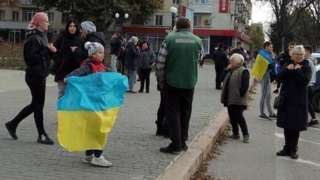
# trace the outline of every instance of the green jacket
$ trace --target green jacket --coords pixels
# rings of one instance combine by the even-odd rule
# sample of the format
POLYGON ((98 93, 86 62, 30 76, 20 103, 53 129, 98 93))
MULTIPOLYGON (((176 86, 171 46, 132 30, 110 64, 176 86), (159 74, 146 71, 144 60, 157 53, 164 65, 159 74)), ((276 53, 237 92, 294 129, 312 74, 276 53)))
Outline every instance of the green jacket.
POLYGON ((202 40, 198 37, 188 31, 179 31, 168 34, 159 52, 159 55, 157 61, 156 68, 157 66, 157 71, 158 83, 162 79, 169 85, 176 88, 189 89, 194 88, 197 81, 198 71, 197 65, 199 60, 202 46, 202 40))

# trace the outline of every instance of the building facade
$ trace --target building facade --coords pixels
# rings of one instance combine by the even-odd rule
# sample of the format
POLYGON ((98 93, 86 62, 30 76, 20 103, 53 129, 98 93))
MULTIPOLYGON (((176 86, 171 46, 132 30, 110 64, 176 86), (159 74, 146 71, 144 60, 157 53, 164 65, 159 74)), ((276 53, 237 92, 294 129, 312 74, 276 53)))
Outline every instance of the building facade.
POLYGON ((233 47, 237 41, 242 41, 245 43, 250 43, 250 39, 247 33, 247 31, 251 14, 252 5, 250 0, 163 0, 163 8, 157 12, 142 26, 128 25, 124 27, 124 32, 129 36, 134 34, 152 43, 153 49, 157 50, 165 36, 171 28, 172 22, 172 18, 170 10, 171 6, 178 8, 178 16, 186 16, 191 20, 193 32, 202 38, 205 53, 208 53, 214 49, 217 44, 222 43, 229 47, 233 47))
MULTIPOLYGON (((34 13, 38 11, 38 8, 32 4, 32 0, 7 0, 0 2, 0 38, 3 39, 8 40, 12 42, 17 42, 22 40, 25 36, 25 32, 30 21, 34 13)), ((59 29, 63 27, 62 22, 63 18, 61 13, 57 11, 51 10, 47 12, 50 24, 50 28, 55 29, 59 29)))

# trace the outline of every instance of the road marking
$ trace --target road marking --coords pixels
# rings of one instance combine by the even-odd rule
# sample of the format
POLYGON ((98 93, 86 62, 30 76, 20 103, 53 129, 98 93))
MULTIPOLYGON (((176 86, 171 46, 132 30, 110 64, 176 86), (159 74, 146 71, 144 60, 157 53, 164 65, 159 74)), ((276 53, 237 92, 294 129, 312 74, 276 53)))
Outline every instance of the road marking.
MULTIPOLYGON (((320 146, 320 143, 308 140, 301 138, 299 138, 299 141, 305 142, 313 144, 318 145, 320 146)), ((284 135, 280 133, 275 133, 275 136, 279 138, 284 138, 284 135)))
POLYGON ((320 164, 312 161, 306 160, 300 158, 296 160, 290 158, 284 157, 280 157, 280 159, 287 160, 300 163, 311 165, 316 167, 320 168, 320 164))

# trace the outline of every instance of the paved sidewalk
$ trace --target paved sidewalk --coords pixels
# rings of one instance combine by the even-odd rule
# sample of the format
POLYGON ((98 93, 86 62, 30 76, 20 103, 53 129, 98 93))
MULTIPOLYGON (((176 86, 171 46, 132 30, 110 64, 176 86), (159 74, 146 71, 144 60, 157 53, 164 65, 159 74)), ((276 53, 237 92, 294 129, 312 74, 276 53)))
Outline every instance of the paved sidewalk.
MULTIPOLYGON (((37 179, 42 180, 84 180, 88 179, 125 180, 131 179, 135 180, 150 179, 154 179, 161 174, 164 170, 176 156, 172 155, 163 154, 159 152, 159 148, 167 145, 169 141, 160 137, 155 136, 155 121, 157 109, 159 101, 159 94, 156 90, 154 75, 152 73, 151 88, 151 94, 128 94, 125 99, 125 103, 120 112, 119 117, 113 130, 109 137, 108 144, 105 151, 106 158, 113 163, 113 167, 109 168, 96 168, 80 162, 84 153, 70 153, 66 152, 58 145, 50 146, 40 145, 35 142, 37 137, 36 129, 32 117, 30 117, 21 123, 17 131, 19 141, 13 141, 9 136, 3 125, 7 121, 11 119, 20 109, 30 101, 29 91, 24 82, 24 72, 0 70, 0 97, 1 101, 0 108, 0 160, 1 164, 0 171, 0 180, 33 180, 37 179)), ((199 70, 199 81, 196 87, 191 120, 189 141, 209 123, 222 108, 220 104, 220 91, 214 90, 213 77, 214 67, 207 64, 204 68, 199 70)), ((56 140, 56 112, 55 107, 57 91, 51 78, 48 82, 45 110, 45 127, 49 134, 56 140)), ((136 88, 140 85, 138 81, 136 88)))
POLYGON ((218 178, 220 180, 315 180, 319 179, 320 173, 320 128, 310 128, 306 131, 302 132, 299 141, 299 152, 300 158, 297 160, 293 160, 289 158, 276 157, 276 152, 282 148, 284 142, 282 129, 276 127, 276 120, 271 121, 264 119, 258 118, 259 112, 259 103, 260 95, 255 95, 255 99, 249 107, 248 111, 245 111, 244 115, 247 120, 250 136, 250 144, 245 144, 238 140, 234 140, 228 139, 225 144, 219 147, 219 154, 217 158, 209 162, 208 171, 208 175, 218 178))

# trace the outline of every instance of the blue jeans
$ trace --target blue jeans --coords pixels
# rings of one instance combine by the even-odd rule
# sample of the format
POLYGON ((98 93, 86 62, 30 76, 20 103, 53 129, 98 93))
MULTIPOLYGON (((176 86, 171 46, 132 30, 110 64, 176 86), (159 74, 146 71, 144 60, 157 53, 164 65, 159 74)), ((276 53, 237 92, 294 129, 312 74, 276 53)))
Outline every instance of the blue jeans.
POLYGON ((111 71, 116 72, 117 72, 117 56, 112 54, 111 57, 111 62, 110 67, 111 71))
POLYGON ((134 86, 136 82, 137 71, 135 70, 128 70, 128 75, 127 73, 129 86, 129 91, 132 91, 134 86))

